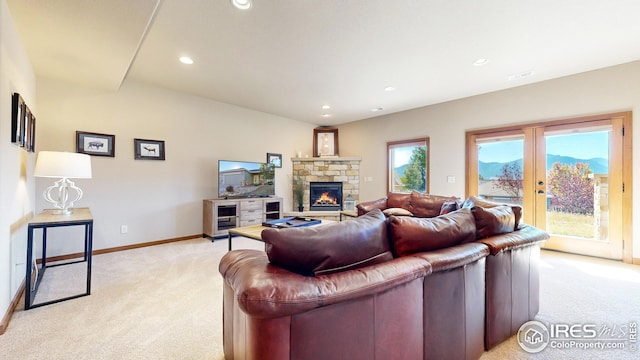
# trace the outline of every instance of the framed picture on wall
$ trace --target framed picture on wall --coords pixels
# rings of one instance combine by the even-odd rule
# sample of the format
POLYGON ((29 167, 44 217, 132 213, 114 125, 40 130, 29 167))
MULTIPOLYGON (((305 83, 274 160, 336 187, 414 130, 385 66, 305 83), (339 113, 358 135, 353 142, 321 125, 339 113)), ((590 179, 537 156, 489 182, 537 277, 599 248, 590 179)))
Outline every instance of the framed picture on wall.
POLYGON ((36 122, 36 118, 33 113, 29 113, 29 115, 26 119, 25 149, 29 152, 35 152, 35 136, 36 122))
POLYGON ((112 135, 96 133, 80 131, 76 131, 76 152, 97 156, 102 156, 115 157, 115 135, 112 135))
POLYGON ((282 168, 282 155, 280 154, 271 153, 267 153, 267 163, 272 164, 274 168, 282 168))
POLYGON ((339 156, 338 139, 338 129, 329 127, 320 127, 314 129, 313 146, 313 157, 332 156, 339 156))
POLYGON ((165 142, 163 141, 156 140, 134 139, 134 143, 135 157, 136 160, 165 160, 165 142))
POLYGON ((25 114, 26 106, 22 98, 19 93, 12 93, 12 106, 11 129, 11 142, 20 145, 22 140, 22 136, 21 132, 22 130, 21 123, 24 123, 25 114))

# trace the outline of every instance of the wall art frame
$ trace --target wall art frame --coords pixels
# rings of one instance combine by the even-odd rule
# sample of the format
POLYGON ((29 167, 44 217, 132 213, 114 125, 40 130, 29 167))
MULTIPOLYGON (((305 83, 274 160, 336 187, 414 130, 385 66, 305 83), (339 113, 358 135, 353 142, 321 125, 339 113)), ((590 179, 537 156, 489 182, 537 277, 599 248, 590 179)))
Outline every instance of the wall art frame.
POLYGON ((27 152, 35 152, 35 141, 36 121, 36 117, 32 112, 28 111, 26 116, 25 125, 25 143, 24 147, 27 152))
POLYGON ((331 127, 319 127, 314 129, 313 140, 313 157, 332 156, 339 156, 339 152, 338 129, 331 127))
POLYGON ((137 139, 137 137, 134 141, 134 151, 136 160, 165 160, 165 141, 159 140, 137 139))
POLYGON ((274 168, 282 168, 282 154, 271 153, 267 153, 267 163, 272 164, 274 168))
POLYGON ((82 153, 94 156, 98 156, 115 157, 115 135, 81 131, 76 131, 76 153, 82 153))
POLYGON ((19 93, 12 93, 12 106, 11 129, 11 142, 16 144, 20 146, 23 141, 24 133, 24 127, 25 117, 26 105, 19 93))

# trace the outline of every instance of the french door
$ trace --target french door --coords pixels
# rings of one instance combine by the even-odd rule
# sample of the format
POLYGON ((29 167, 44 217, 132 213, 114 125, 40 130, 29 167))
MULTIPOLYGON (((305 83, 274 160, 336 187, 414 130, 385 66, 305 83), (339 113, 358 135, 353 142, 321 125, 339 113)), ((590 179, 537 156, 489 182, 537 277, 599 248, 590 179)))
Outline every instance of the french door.
POLYGON ((631 113, 621 113, 602 116, 541 123, 495 130, 467 133, 468 166, 467 179, 467 195, 476 195, 495 201, 521 204, 524 209, 523 221, 547 231, 552 237, 542 247, 550 249, 605 258, 631 260, 631 253, 630 136, 624 137, 625 128, 631 126, 631 113))

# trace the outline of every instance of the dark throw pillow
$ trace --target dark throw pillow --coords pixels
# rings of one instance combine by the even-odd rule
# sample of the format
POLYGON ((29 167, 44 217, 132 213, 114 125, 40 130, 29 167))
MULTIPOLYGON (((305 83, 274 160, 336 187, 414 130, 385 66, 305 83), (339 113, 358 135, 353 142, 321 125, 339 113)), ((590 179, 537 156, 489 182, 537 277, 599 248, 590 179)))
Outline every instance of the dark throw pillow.
POLYGON ((393 249, 396 256, 402 256, 415 253, 440 249, 464 243, 471 242, 476 240, 476 230, 474 217, 469 209, 462 209, 443 215, 431 218, 400 217, 392 216, 389 219, 391 240, 393 249))
POLYGON ((353 269, 387 261, 393 259, 390 249, 386 219, 382 211, 376 209, 366 214, 348 221, 336 222, 315 226, 282 229, 268 228, 262 231, 262 238, 266 245, 266 251, 270 262, 291 271, 308 276, 320 275, 353 269))
POLYGON ((460 208, 460 204, 456 201, 445 201, 442 205, 440 210, 440 214, 438 215, 443 215, 457 210, 460 208))

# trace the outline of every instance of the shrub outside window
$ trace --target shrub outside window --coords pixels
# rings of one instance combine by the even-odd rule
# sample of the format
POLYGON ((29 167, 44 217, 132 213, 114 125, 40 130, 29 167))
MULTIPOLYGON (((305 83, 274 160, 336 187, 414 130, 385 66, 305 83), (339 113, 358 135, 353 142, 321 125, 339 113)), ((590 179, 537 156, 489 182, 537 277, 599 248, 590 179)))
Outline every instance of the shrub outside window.
POLYGON ((388 192, 401 193, 407 193, 413 191, 425 193, 429 192, 428 173, 428 150, 429 138, 420 138, 417 139, 389 142, 387 144, 388 192))

